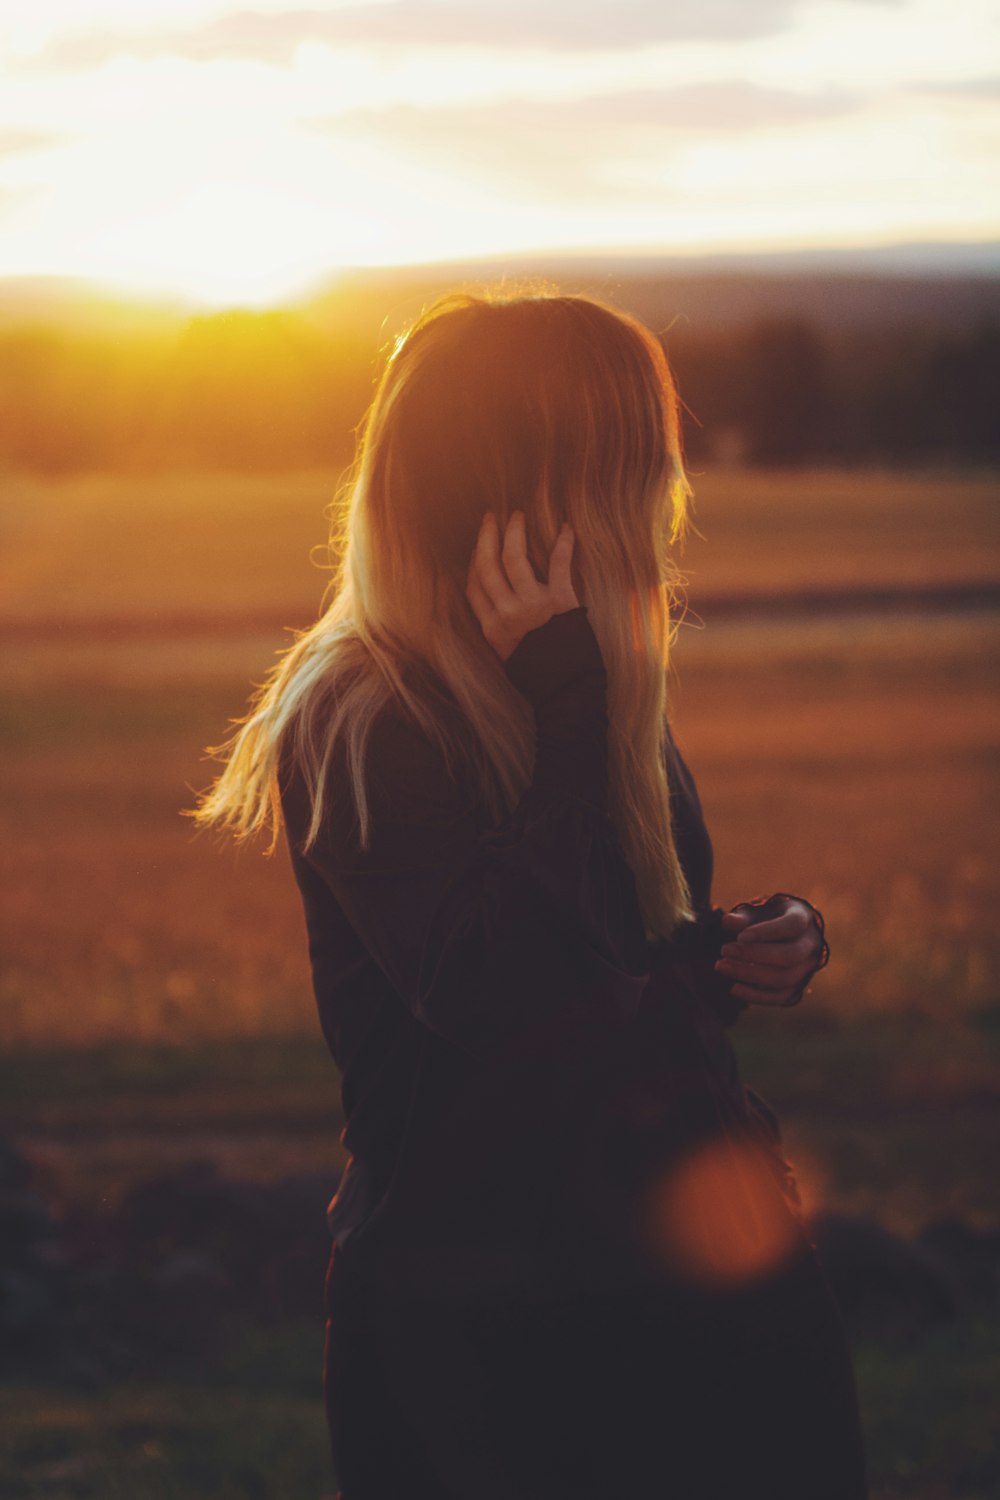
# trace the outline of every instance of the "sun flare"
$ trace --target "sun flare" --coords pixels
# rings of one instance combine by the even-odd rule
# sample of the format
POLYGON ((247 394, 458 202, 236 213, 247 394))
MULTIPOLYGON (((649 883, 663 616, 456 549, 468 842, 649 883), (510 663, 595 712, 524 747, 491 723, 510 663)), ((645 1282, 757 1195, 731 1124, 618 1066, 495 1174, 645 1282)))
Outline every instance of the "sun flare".
POLYGON ((702 254, 987 240, 1000 237, 996 169, 1000 113, 982 63, 992 30, 989 0, 966 0, 960 29, 944 0, 901 0, 893 7, 821 0, 685 15, 639 3, 629 17, 581 29, 570 15, 509 14, 489 5, 407 12, 394 0, 304 9, 287 0, 264 0, 252 13, 220 0, 156 0, 138 10, 126 0, 95 0, 84 20, 69 0, 39 0, 0 49, 0 276, 79 275, 132 290, 175 292, 207 303, 264 305, 290 297, 343 268, 555 252, 702 254))

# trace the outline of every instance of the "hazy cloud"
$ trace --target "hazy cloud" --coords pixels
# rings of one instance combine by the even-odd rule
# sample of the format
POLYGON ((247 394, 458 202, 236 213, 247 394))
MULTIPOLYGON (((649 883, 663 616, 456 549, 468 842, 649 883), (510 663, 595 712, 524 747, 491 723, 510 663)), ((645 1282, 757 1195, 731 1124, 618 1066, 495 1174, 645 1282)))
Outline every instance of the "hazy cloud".
POLYGON ((67 139, 66 135, 13 128, 0 128, 0 157, 8 157, 38 150, 44 150, 63 143, 67 139))
MULTIPOLYGON (((152 28, 144 31, 102 30, 55 38, 37 53, 16 63, 19 70, 86 69, 120 55, 138 56, 169 55, 195 60, 235 58, 285 65, 303 42, 408 46, 489 46, 507 49, 540 48, 564 52, 624 48, 675 41, 725 41, 764 36, 781 31, 806 0, 692 0, 682 5, 659 0, 579 0, 545 4, 540 0, 486 0, 480 4, 443 0, 385 0, 381 3, 351 4, 332 10, 302 8, 283 12, 233 11, 199 28, 152 28)), ((895 6, 904 0, 877 0, 895 6)))
POLYGON ((588 97, 562 103, 524 100, 490 106, 500 120, 514 118, 533 129, 544 129, 556 115, 575 129, 595 126, 658 128, 682 130, 749 130, 847 114, 858 108, 862 96, 840 91, 806 95, 734 80, 682 86, 664 90, 642 89, 588 97))
POLYGON ((994 100, 1000 97, 1000 77, 991 75, 945 82, 932 81, 914 82, 907 86, 907 92, 964 98, 975 100, 994 100))
POLYGON ((535 111, 507 113, 493 108, 463 112, 406 105, 382 111, 353 111, 332 121, 331 138, 365 139, 395 159, 412 163, 415 170, 473 182, 503 197, 522 202, 571 208, 599 202, 608 206, 633 200, 636 189, 605 170, 603 150, 581 144, 578 122, 555 109, 547 116, 544 129, 539 130, 535 111))
POLYGON ((845 115, 859 108, 865 96, 840 90, 805 95, 735 80, 680 86, 666 90, 641 89, 562 100, 513 99, 477 105, 464 102, 452 106, 426 107, 399 104, 383 110, 360 109, 299 121, 315 131, 340 131, 352 124, 384 134, 434 131, 438 124, 453 137, 460 119, 463 138, 467 130, 521 129, 539 139, 552 129, 569 129, 576 133, 596 126, 614 129, 661 129, 682 131, 751 130, 845 115))
POLYGON ((356 109, 299 123, 331 138, 368 139, 396 157, 451 174, 488 181, 495 187, 514 192, 523 201, 627 203, 646 191, 608 166, 621 151, 639 156, 667 172, 674 147, 689 142, 691 133, 746 131, 844 114, 856 109, 859 97, 840 93, 813 97, 736 82, 681 87, 664 91, 644 90, 559 102, 522 100, 433 108, 399 104, 383 110, 356 109))

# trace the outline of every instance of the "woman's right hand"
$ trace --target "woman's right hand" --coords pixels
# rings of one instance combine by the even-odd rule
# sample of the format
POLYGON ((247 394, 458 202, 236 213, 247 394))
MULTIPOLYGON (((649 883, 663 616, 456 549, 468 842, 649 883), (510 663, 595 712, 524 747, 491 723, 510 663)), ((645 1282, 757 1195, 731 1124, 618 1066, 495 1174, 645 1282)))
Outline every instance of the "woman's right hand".
POLYGON ((469 569, 466 594, 486 638, 504 662, 528 632, 544 624, 554 615, 579 607, 571 576, 571 560, 575 536, 568 522, 563 525, 550 553, 548 582, 539 582, 527 555, 524 512, 513 511, 507 526, 501 555, 498 523, 492 510, 484 514, 469 569))
POLYGON ((800 1001, 812 976, 829 961, 829 949, 826 944, 823 919, 816 909, 802 898, 779 893, 767 899, 739 905, 722 917, 723 936, 727 938, 714 969, 730 982, 732 996, 750 1003, 787 1007, 800 1001))

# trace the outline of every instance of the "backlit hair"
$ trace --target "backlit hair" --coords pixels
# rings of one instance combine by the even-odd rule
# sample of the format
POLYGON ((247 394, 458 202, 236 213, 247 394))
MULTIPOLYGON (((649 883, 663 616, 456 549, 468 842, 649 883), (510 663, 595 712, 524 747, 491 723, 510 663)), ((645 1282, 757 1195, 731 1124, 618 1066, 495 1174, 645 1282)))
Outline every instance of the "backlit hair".
POLYGON ((244 838, 273 824, 272 853, 281 823, 277 765, 286 734, 311 792, 312 820, 305 843, 309 848, 321 827, 331 749, 345 735, 346 762, 363 845, 368 843, 365 743, 375 717, 391 700, 437 741, 450 766, 464 756, 494 822, 515 808, 533 773, 533 711, 509 681, 465 594, 469 563, 483 513, 493 510, 502 536, 513 509, 525 511, 528 554, 540 580, 563 520, 574 528, 573 583, 597 636, 608 672, 610 812, 635 878, 648 936, 668 936, 692 911, 674 843, 664 751, 672 599, 677 578, 672 549, 683 533, 690 491, 683 465, 676 390, 660 343, 638 320, 583 295, 485 293, 449 295, 433 305, 395 344, 365 422, 352 475, 334 505, 330 544, 336 567, 319 618, 279 655, 229 740, 208 750, 226 766, 189 816, 244 838), (435 674, 460 710, 461 736, 433 688, 435 674))

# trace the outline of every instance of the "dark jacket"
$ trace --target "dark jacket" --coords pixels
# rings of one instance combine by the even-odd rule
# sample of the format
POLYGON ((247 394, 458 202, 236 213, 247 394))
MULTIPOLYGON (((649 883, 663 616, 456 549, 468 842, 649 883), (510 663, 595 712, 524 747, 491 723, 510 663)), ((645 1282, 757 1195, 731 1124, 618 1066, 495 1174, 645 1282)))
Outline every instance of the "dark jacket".
POLYGON ((538 742, 532 781, 514 813, 493 828, 470 785, 452 776, 440 751, 400 712, 385 710, 369 740, 370 848, 361 853, 343 756, 334 753, 325 818, 317 844, 301 853, 309 803, 298 767, 285 759, 280 776, 293 872, 302 895, 315 994, 324 1036, 341 1072, 348 1168, 328 1212, 331 1233, 340 1244, 371 1218, 468 1241, 548 1213, 554 1171, 569 1181, 566 1152, 576 1110, 592 1132, 600 1127, 594 1092, 617 1093, 620 1130, 646 1130, 651 1112, 658 1122, 658 1151, 717 1128, 720 1116, 766 1123, 768 1107, 742 1086, 725 1029, 742 1009, 715 971, 722 912, 711 905, 712 849, 694 782, 670 736, 666 744, 675 838, 698 918, 668 942, 647 943, 632 874, 608 811, 607 679, 601 652, 583 605, 528 633, 505 663, 508 677, 534 707, 538 742))
POLYGON ((534 706, 538 733, 533 780, 513 814, 491 828, 472 787, 451 776, 439 751, 397 712, 382 715, 371 738, 372 844, 359 853, 344 763, 334 760, 330 803, 318 845, 301 855, 308 799, 293 766, 285 767, 284 802, 295 874, 304 900, 315 989, 325 1036, 342 1071, 349 1167, 328 1214, 335 1240, 326 1282, 325 1400, 335 1466, 344 1500, 587 1500, 766 1495, 771 1500, 865 1500, 864 1460, 856 1395, 844 1330, 798 1209, 772 1115, 742 1084, 725 1024, 736 1012, 713 970, 721 915, 710 907, 711 849, 693 784, 673 744, 667 746, 677 840, 699 919, 667 943, 646 943, 633 878, 608 815, 606 683, 599 647, 582 606, 527 634, 505 664, 510 678, 534 706), (757 1244, 763 1223, 781 1248, 738 1283, 702 1284, 757 1244), (668 1271, 664 1253, 678 1225, 688 1261, 679 1280, 668 1271))

